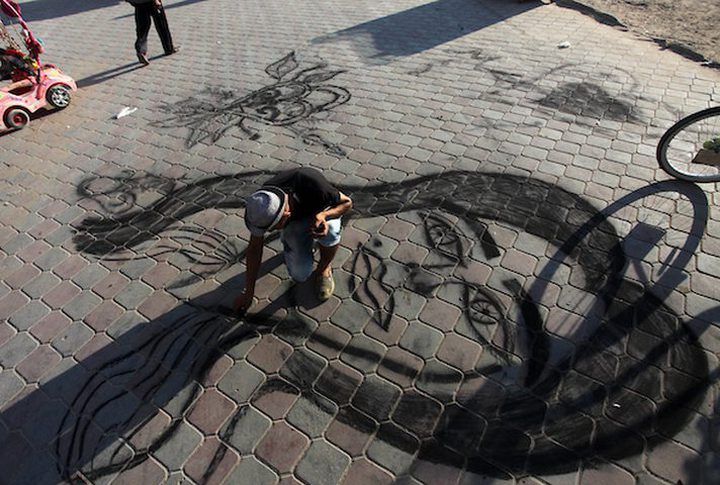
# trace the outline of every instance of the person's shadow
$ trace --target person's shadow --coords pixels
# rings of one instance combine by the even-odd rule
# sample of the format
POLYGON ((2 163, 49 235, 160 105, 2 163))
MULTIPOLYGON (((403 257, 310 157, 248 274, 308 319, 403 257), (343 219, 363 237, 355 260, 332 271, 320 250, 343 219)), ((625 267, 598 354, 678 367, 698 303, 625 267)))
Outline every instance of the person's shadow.
POLYGON ((386 64, 397 58, 410 56, 431 49, 533 9, 539 6, 539 2, 527 4, 495 0, 480 2, 472 0, 435 0, 435 1, 375 19, 313 39, 312 44, 333 44, 345 41, 349 42, 356 54, 368 64, 386 64))
POLYGON ((123 0, 77 0, 73 1, 59 0, 36 0, 31 2, 25 2, 20 4, 22 16, 26 21, 39 21, 68 16, 92 10, 110 7, 123 3, 123 0))
POLYGON ((79 89, 85 88, 107 81, 116 77, 130 73, 143 67, 145 67, 138 62, 134 62, 106 70, 75 81, 79 89))
MULTIPOLYGON (((206 0, 183 0, 183 1, 172 3, 164 3, 165 10, 169 10, 182 7, 196 3, 201 2, 206 0)), ((115 18, 117 20, 132 17, 134 13, 127 13, 129 14, 122 15, 115 18)))
MULTIPOLYGON (((20 4, 23 18, 28 21, 39 21, 79 14, 87 11, 110 7, 125 3, 124 0, 75 0, 71 1, 63 0, 37 0, 20 4)), ((205 0, 184 0, 179 2, 168 3, 164 8, 168 9, 176 8, 203 1, 205 0)), ((131 17, 131 13, 118 18, 131 17)))

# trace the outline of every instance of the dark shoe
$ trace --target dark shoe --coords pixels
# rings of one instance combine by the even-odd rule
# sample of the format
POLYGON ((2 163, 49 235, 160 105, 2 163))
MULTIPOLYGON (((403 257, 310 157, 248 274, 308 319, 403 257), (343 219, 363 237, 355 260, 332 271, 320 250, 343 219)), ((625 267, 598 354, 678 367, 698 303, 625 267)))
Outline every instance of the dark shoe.
POLYGON ((138 52, 137 55, 138 61, 144 66, 145 66, 149 65, 149 61, 146 55, 146 54, 138 52))
POLYGON ((167 56, 174 54, 180 51, 181 50, 181 46, 176 46, 170 51, 166 51, 165 54, 167 56))

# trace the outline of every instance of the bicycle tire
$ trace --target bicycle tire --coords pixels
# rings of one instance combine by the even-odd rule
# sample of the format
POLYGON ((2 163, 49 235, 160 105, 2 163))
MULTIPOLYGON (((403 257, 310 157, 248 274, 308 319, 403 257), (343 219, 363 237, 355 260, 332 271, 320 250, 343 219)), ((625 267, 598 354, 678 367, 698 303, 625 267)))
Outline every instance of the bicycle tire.
POLYGON ((663 170, 672 176, 681 180, 704 183, 720 181, 720 165, 708 165, 696 162, 704 142, 720 136, 720 106, 696 112, 680 120, 668 129, 661 138, 656 153, 658 162, 663 170))

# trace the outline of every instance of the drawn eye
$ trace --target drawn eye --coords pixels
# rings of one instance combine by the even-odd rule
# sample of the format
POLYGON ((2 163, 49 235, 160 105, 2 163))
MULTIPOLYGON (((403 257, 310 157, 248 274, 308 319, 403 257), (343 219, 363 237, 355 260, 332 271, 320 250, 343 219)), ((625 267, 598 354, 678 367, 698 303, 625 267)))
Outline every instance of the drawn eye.
POLYGON ((506 364, 511 362, 511 354, 515 346, 514 332, 509 326, 505 305, 489 290, 482 287, 466 286, 465 290, 468 297, 465 314, 476 341, 480 344, 495 357, 506 364))
POLYGON ((434 225, 428 228, 429 237, 436 247, 452 251, 453 246, 458 245, 459 238, 452 228, 439 225, 434 225))
POLYGON ((447 220, 439 215, 431 214, 426 220, 425 225, 426 233, 428 241, 432 246, 458 256, 462 256, 462 242, 460 236, 447 220))
POLYGON ((504 318, 504 313, 502 305, 499 300, 490 293, 480 288, 471 289, 474 293, 467 307, 468 316, 473 324, 486 325, 494 325, 500 323, 504 318))

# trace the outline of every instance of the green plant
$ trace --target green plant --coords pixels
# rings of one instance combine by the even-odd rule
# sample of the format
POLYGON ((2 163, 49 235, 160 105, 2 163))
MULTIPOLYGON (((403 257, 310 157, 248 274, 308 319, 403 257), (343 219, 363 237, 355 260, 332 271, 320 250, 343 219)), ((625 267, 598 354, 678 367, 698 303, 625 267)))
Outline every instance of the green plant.
POLYGON ((703 144, 703 148, 707 150, 711 150, 717 153, 720 153, 720 136, 713 138, 704 142, 703 144))

